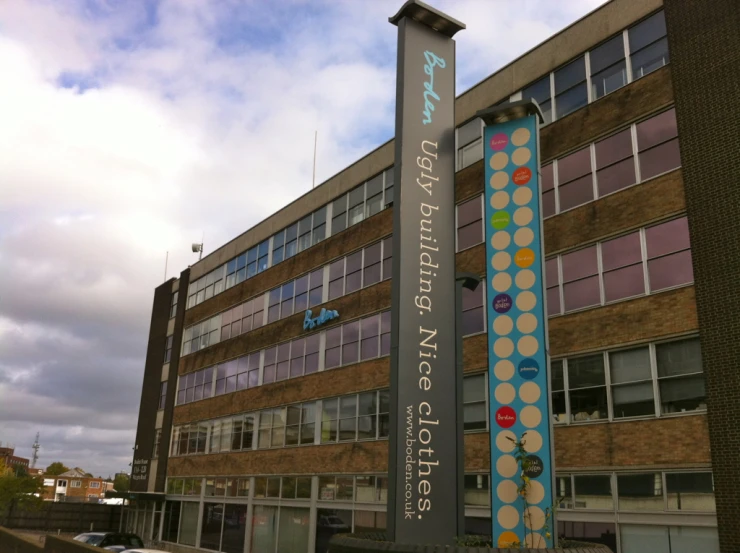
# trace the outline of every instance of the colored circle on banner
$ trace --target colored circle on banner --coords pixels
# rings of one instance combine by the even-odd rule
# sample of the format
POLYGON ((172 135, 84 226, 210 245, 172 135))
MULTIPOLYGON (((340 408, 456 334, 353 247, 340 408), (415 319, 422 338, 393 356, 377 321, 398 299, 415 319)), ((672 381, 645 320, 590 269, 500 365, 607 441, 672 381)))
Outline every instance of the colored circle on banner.
POLYGON ((503 406, 496 411, 496 421, 499 426, 503 428, 509 428, 516 423, 516 412, 512 408, 507 406, 503 406))
POLYGON ((517 534, 511 531, 506 531, 501 533, 498 539, 498 548, 511 548, 516 544, 520 542, 519 538, 517 534))
POLYGON ((518 372, 521 377, 527 380, 534 379, 540 373, 540 368, 538 363, 535 359, 527 358, 521 361, 518 366, 518 372))
POLYGON ((542 460, 539 456, 535 455, 529 455, 525 458, 527 459, 527 467, 524 471, 525 475, 531 478, 537 478, 542 475, 544 469, 544 465, 542 460))
POLYGON ((492 215, 491 220, 491 226, 497 230, 501 230, 505 228, 509 225, 511 218, 510 214, 506 211, 498 211, 492 215))
POLYGON ((491 139, 489 144, 491 149, 495 151, 499 151, 504 149, 508 144, 508 136, 504 133, 496 133, 491 139))
POLYGON ((532 175, 532 171, 526 167, 520 167, 514 171, 512 175, 512 179, 515 184, 519 186, 526 185, 530 180, 532 175))
POLYGON ((497 519, 500 525, 504 528, 508 529, 512 529, 516 527, 519 523, 520 517, 519 513, 516 508, 510 505, 506 505, 501 507, 498 511, 497 515, 497 519))
POLYGON ((499 294, 494 297, 493 302, 493 309, 498 313, 505 313, 509 311, 513 305, 513 301, 510 295, 506 294, 499 294))
POLYGON ((534 263, 535 255, 533 250, 529 248, 522 248, 515 254, 514 261, 517 266, 521 268, 525 268, 529 267, 534 263))
POLYGON ((522 146, 526 144, 529 140, 531 135, 530 131, 526 128, 522 127, 523 128, 519 128, 512 133, 511 141, 514 146, 522 146))

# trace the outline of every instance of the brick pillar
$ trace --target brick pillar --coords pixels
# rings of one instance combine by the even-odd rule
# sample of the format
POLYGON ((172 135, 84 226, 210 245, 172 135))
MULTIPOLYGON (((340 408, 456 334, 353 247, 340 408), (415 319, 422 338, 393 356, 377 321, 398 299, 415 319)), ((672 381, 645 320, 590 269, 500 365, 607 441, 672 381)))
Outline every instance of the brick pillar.
POLYGON ((688 217, 691 238, 701 343, 708 398, 709 436, 714 473, 720 548, 723 553, 740 552, 740 533, 737 529, 740 518, 740 107, 740 7, 737 0, 665 0, 671 70, 674 89, 688 217))

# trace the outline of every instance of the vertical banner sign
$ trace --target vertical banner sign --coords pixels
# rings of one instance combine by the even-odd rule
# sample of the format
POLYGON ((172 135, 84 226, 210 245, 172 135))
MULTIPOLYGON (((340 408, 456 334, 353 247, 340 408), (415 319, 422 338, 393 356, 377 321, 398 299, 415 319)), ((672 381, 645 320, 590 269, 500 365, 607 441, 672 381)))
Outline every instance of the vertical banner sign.
POLYGON ((398 53, 395 155, 395 183, 393 250, 391 370, 391 438, 389 456, 390 489, 388 527, 389 538, 401 543, 417 544, 430 543, 452 545, 457 534, 457 441, 455 356, 455 198, 454 194, 455 158, 454 119, 455 85, 455 46, 451 36, 463 26, 418 1, 411 0, 390 21, 398 26, 398 53))
POLYGON ((547 509, 552 505, 552 471, 546 329, 543 281, 543 250, 539 184, 538 117, 534 114, 486 126, 484 136, 485 164, 485 204, 488 318, 492 520, 494 543, 503 548, 515 542, 536 548, 552 547, 553 520, 546 520, 547 509), (521 441, 527 454, 526 463, 518 464, 516 441, 521 441), (520 494, 523 467, 527 483, 525 496, 520 494))

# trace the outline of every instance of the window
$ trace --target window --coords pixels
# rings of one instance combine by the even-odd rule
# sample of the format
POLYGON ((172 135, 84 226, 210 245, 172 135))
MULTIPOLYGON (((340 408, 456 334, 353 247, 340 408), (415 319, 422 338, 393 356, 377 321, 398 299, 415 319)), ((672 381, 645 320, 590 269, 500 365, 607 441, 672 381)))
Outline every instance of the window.
POLYGON ((364 440, 373 440, 387 437, 389 432, 389 390, 383 390, 376 392, 367 392, 323 400, 321 416, 321 443, 364 440))
POLYGON ((638 348, 610 353, 609 357, 613 411, 615 418, 654 415, 655 411, 649 347, 638 348))
POLYGON ((582 57, 575 60, 564 67, 554 72, 555 102, 556 113, 558 118, 561 118, 584 106, 588 103, 588 92, 586 82, 585 59, 582 57))
POLYGON ((603 270, 604 298, 607 302, 645 294, 645 282, 642 259, 642 251, 639 231, 618 238, 601 243, 602 266, 603 270))
POLYGON ((461 251, 468 248, 483 242, 483 204, 482 202, 483 196, 479 196, 456 206, 457 246, 457 251, 461 251))
POLYGON ((571 420, 575 422, 604 419, 608 418, 604 362, 603 355, 599 354, 583 357, 568 359, 567 363, 571 420))
POLYGON ((567 422, 566 398, 564 377, 563 360, 552 360, 550 365, 551 375, 551 395, 552 399, 553 419, 554 424, 567 422))
MULTIPOLYGON (((558 520, 557 525, 558 535, 563 539, 577 540, 603 544, 609 546, 612 551, 617 551, 616 526, 614 523, 595 522, 579 522, 558 520)), ((623 549, 623 552, 631 551, 623 549)), ((649 553, 657 553, 655 550, 649 553)))
POLYGON ((563 298, 563 311, 568 312, 688 284, 693 283, 693 273, 687 219, 683 217, 640 230, 640 231, 559 256, 562 281, 558 272, 557 257, 546 260, 546 278, 549 315, 557 315, 560 310, 560 293, 563 298))
POLYGON ((545 277, 547 305, 548 315, 551 316, 561 313, 560 280, 558 258, 557 257, 546 260, 545 265, 545 277))
POLYGON ((559 206, 561 212, 594 200, 594 196, 590 146, 557 160, 559 206))
POLYGON ((667 490, 668 510, 673 511, 693 511, 712 512, 716 511, 713 484, 712 472, 674 472, 676 473, 665 473, 667 490))
POLYGON ((383 174, 381 173, 367 182, 366 185, 366 192, 367 198, 365 208, 365 219, 380 212, 383 208, 383 174))
POLYGON ((387 280, 392 278, 392 237, 388 237, 382 241, 383 256, 382 273, 383 280, 387 280))
POLYGON ((599 197, 612 193, 636 183, 635 163, 633 154, 631 129, 629 128, 616 134, 595 143, 596 173, 598 188, 599 197))
POLYGON ((602 510, 612 510, 614 506, 611 483, 611 475, 574 475, 575 509, 602 510))
POLYGON ((269 248, 269 239, 265 240, 259 244, 257 253, 258 257, 257 262, 257 273, 260 273, 268 268, 269 248))
POLYGON ((152 452, 152 458, 158 458, 159 454, 159 450, 161 439, 161 435, 162 433, 161 429, 157 429, 156 431, 155 429, 155 437, 152 452))
POLYGON ((100 487, 100 482, 94 481, 93 481, 89 483, 89 488, 95 489, 99 489, 100 487))
POLYGON ((524 89, 522 93, 522 97, 524 100, 533 99, 538 103, 542 112, 544 120, 544 124, 548 124, 553 120, 552 113, 551 91, 550 74, 524 89))
POLYGON ((660 11, 629 29, 629 44, 633 79, 637 79, 669 63, 669 55, 664 12, 660 11))
POLYGON ((171 318, 175 317, 177 309, 178 296, 179 292, 175 291, 172 295, 171 299, 170 312, 170 318, 171 318))
POLYGON ((395 168, 391 167, 384 172, 384 193, 385 197, 384 202, 386 207, 392 204, 394 196, 393 194, 394 186, 394 169, 395 168))
POLYGON ((274 265, 283 261, 285 257, 285 231, 283 230, 273 236, 272 251, 272 264, 274 265))
POLYGON ((488 507, 490 504, 490 478, 488 474, 464 474, 464 502, 466 506, 483 507, 488 507))
POLYGON ((65 480, 58 480, 57 483, 57 487, 66 488, 67 486, 67 481, 65 480))
POLYGON ((557 212, 556 203, 556 197, 554 185, 554 163, 552 162, 542 166, 540 172, 542 196, 542 218, 552 216, 557 212))
POLYGON ((647 262, 648 276, 651 290, 656 291, 693 282, 693 272, 687 218, 684 217, 648 228, 645 232, 647 248, 647 262))
POLYGON ((286 407, 279 407, 277 408, 264 410, 260 412, 259 421, 259 434, 258 447, 261 448, 283 447, 285 440, 285 433, 286 411, 286 407))
POLYGON ((463 377, 463 400, 464 422, 464 430, 485 430, 487 427, 487 410, 486 393, 487 387, 485 374, 483 374, 463 377))
POLYGON ((605 382, 605 359, 602 353, 585 356, 551 361, 553 410, 555 423, 568 423, 568 414, 572 422, 647 416, 658 416, 706 409, 706 396, 699 341, 698 337, 659 343, 637 348, 607 352, 609 364, 609 383, 605 382), (610 412, 607 408, 607 389, 612 399, 610 412), (656 404, 661 406, 658 413, 655 409, 656 404))
POLYGON ((564 306, 566 312, 600 304, 600 296, 598 270, 597 253, 595 245, 561 256, 564 306))
POLYGON ((300 405, 292 405, 287 407, 287 413, 285 437, 285 446, 294 445, 313 444, 315 431, 315 403, 307 403, 300 405))
POLYGON ((390 353, 390 315, 388 311, 377 315, 373 315, 339 325, 326 330, 325 355, 324 368, 329 369, 373 358, 390 353), (380 322, 380 330, 378 332, 378 322, 380 322))
POLYGON ((706 409, 706 395, 699 338, 670 342, 656 345, 657 373, 662 413, 674 413, 706 409))
POLYGON ((360 185, 348 193, 348 226, 351 226, 360 222, 364 219, 364 186, 360 185))
POLYGON ((171 359, 173 340, 173 335, 169 335, 171 336, 167 336, 166 341, 165 348, 164 363, 169 363, 171 359))
POLYGON ((457 165, 459 171, 482 159, 484 150, 482 142, 483 126, 481 118, 476 118, 457 129, 457 150, 458 152, 457 165))
POLYGON ((649 511, 664 511, 664 505, 662 475, 659 473, 648 473, 646 474, 621 474, 617 475, 617 484, 619 503, 618 507, 620 511, 630 510, 649 511))
POLYGON ((322 303, 323 303, 323 280, 324 272, 323 267, 310 273, 309 278, 309 307, 313 307, 322 303))
POLYGON ((298 251, 297 247, 298 237, 298 225, 297 223, 285 229, 285 243, 284 258, 287 259, 294 256, 298 251))
POLYGON ((675 110, 673 108, 651 118, 636 125, 637 146, 641 177, 643 181, 680 166, 680 157, 675 110))
POLYGON ((211 397, 213 378, 213 367, 208 368, 193 372, 180 376, 178 382, 178 386, 177 405, 179 405, 211 397))
POLYGON ((717 527, 666 526, 638 525, 620 524, 620 534, 622 551, 638 553, 661 553, 665 552, 676 553, 694 553, 700 551, 704 553, 720 553, 717 527))
POLYGON ((346 229, 347 227, 347 195, 343 195, 338 199, 333 202, 332 235, 336 234, 346 229))
POLYGON ((71 487, 74 488, 81 488, 81 481, 79 480, 72 480, 71 483, 71 487))
POLYGON ((595 100, 627 84, 627 76, 623 35, 619 34, 606 42, 590 51, 589 58, 591 75, 592 99, 595 100))
POLYGON ((462 334, 465 336, 485 331, 484 291, 485 287, 484 282, 480 282, 476 289, 472 291, 466 288, 462 289, 462 334))
POLYGON ((183 334, 183 340, 182 355, 184 356, 220 342, 221 326, 221 314, 186 328, 183 334))
POLYGON ((166 402, 167 387, 168 385, 167 381, 160 383, 160 390, 159 395, 158 410, 161 410, 165 408, 166 402))

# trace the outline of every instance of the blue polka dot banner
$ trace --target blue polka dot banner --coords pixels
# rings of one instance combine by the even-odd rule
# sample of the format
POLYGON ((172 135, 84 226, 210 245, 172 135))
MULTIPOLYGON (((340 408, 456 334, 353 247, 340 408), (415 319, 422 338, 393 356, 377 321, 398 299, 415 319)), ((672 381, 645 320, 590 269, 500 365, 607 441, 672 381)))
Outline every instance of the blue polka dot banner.
POLYGON ((487 318, 488 322, 492 521, 494 544, 505 548, 517 543, 532 548, 552 548, 553 521, 545 515, 552 504, 553 469, 551 455, 551 424, 547 362, 546 319, 544 301, 542 225, 539 186, 538 123, 536 114, 514 120, 485 127, 484 143, 485 173, 485 228, 487 263, 487 318), (525 475, 516 459, 516 442, 520 440, 527 456, 525 475))

